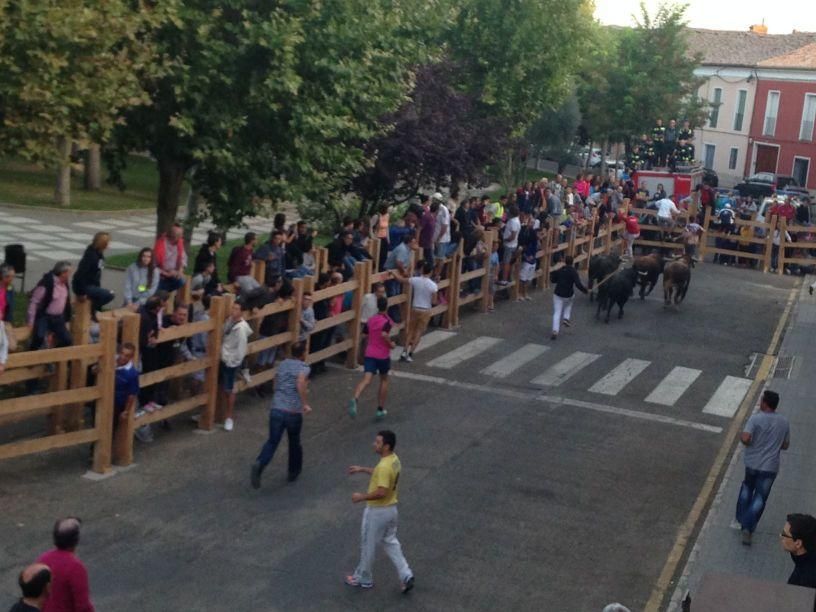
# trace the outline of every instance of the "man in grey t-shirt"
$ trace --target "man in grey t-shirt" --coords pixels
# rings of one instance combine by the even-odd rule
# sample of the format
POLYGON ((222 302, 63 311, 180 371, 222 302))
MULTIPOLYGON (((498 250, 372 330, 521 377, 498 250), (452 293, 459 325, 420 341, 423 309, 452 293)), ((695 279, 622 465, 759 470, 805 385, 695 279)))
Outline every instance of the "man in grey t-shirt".
POLYGON ((775 412, 779 402, 779 394, 766 389, 763 394, 760 405, 760 410, 749 418, 741 435, 741 441, 746 447, 744 454, 745 476, 741 486, 736 508, 736 521, 741 525, 743 545, 750 545, 752 536, 763 511, 779 468, 781 451, 788 449, 790 441, 789 423, 786 417, 775 412))

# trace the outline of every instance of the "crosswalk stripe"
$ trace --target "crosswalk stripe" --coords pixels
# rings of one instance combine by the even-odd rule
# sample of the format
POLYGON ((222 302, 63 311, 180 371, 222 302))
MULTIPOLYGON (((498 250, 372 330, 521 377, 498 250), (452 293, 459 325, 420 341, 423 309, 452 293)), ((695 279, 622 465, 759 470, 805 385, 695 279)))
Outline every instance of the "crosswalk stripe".
POLYGON ((649 395, 644 401, 668 406, 673 406, 676 402, 695 381, 701 374, 701 370, 678 366, 673 368, 670 372, 649 395))
POLYGON ((446 369, 451 369, 463 362, 472 358, 478 355, 501 341, 501 339, 491 337, 481 336, 459 347, 428 362, 428 366, 446 369))
POLYGON ((597 360, 602 355, 596 354, 586 353, 578 351, 573 353, 550 368, 542 374, 532 380, 531 384, 543 386, 556 386, 561 384, 576 374, 582 369, 597 360))
POLYGON ((733 417, 748 390, 752 384, 752 380, 733 376, 726 376, 713 395, 703 409, 704 413, 717 415, 729 418, 733 417))
MULTIPOLYGON (((416 353, 429 348, 437 344, 457 335, 456 332, 452 332, 441 330, 436 330, 422 336, 419 347, 413 352, 416 353)), ((395 360, 399 358, 402 352, 403 348, 399 346, 391 350, 391 359, 395 360)))
POLYGON ((513 372, 524 365, 540 356, 549 350, 549 346, 530 343, 492 364, 481 371, 481 373, 490 376, 501 378, 505 378, 513 372))
POLYGON ((649 366, 651 362, 643 360, 629 358, 624 360, 615 368, 589 388, 589 391, 607 395, 616 395, 630 382, 649 366))

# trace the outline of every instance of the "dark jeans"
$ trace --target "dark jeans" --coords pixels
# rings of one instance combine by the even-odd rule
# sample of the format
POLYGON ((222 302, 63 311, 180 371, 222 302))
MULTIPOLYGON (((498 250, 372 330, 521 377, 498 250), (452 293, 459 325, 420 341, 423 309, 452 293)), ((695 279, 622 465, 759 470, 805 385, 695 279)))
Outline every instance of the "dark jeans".
POLYGON ((161 276, 158 288, 160 290, 171 292, 175 291, 181 288, 185 283, 184 277, 178 278, 165 277, 161 276))
POLYGON ((296 476, 301 472, 303 455, 300 439, 303 418, 301 413, 293 413, 272 409, 269 418, 269 437, 262 448, 256 461, 260 464, 262 470, 270 463, 285 431, 287 432, 289 453, 288 460, 288 471, 290 476, 296 476))
POLYGON ((55 349, 72 345, 72 338, 67 328, 66 322, 63 316, 59 315, 54 315, 42 314, 35 319, 30 349, 35 351, 44 345, 48 333, 53 333, 55 336, 55 349))
POLYGON ((86 295, 92 304, 93 313, 100 311, 102 307, 106 305, 114 299, 114 293, 107 289, 96 286, 86 286, 86 295))
MULTIPOLYGON (((402 284, 399 280, 393 279, 385 280, 386 293, 388 297, 399 295, 402 293, 402 284)), ((399 305, 389 306, 388 315, 395 323, 401 323, 401 306, 399 305)))
POLYGON ((736 510, 736 520, 741 524, 743 529, 754 532, 763 512, 777 473, 757 470, 745 467, 745 476, 740 489, 736 510))

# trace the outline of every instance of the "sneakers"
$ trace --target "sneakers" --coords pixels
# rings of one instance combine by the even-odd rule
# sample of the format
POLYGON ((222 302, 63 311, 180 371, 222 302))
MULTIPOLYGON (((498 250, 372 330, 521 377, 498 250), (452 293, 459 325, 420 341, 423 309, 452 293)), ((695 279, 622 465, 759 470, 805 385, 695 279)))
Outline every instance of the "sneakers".
POLYGON ((562 322, 566 327, 571 327, 571 323, 569 319, 563 319, 562 322))
POLYGON ((742 529, 742 544, 746 546, 751 546, 752 539, 752 535, 750 531, 746 529, 742 529))
POLYGON ((402 583, 401 590, 402 594, 406 594, 413 589, 414 585, 414 576, 410 576, 409 578, 402 583))
POLYGON ((142 410, 147 413, 150 414, 154 413, 156 409, 156 404, 152 401, 147 403, 142 406, 142 410))
POLYGON ((249 368, 244 368, 240 371, 240 375, 247 385, 251 384, 251 376, 249 368))
POLYGON ((387 414, 387 410, 378 408, 376 412, 376 417, 377 419, 381 419, 385 417, 387 414))
POLYGON ((234 422, 232 418, 228 418, 224 420, 223 428, 225 431, 230 432, 234 429, 234 422))
POLYGON ((557 339, 557 335, 556 333, 552 333, 550 337, 551 340, 555 340, 557 339))
POLYGON ((134 437, 138 440, 143 443, 150 443, 154 441, 152 430, 149 424, 145 424, 134 431, 134 437))
POLYGON ((367 589, 373 588, 374 584, 372 583, 362 583, 352 575, 349 575, 344 578, 344 583, 349 586, 362 588, 367 589))
POLYGON ((251 470, 250 479, 252 488, 256 490, 260 488, 261 484, 261 478, 262 468, 260 463, 256 462, 251 466, 251 470))
POLYGON ((740 522, 738 520, 734 519, 733 519, 729 525, 729 528, 735 530, 740 531, 742 530, 742 526, 740 522))
POLYGON ((413 361, 412 356, 408 353, 404 351, 401 355, 400 357, 400 361, 411 363, 413 361))
POLYGON ((357 416, 357 399, 353 398, 349 400, 348 408, 348 412, 349 416, 353 418, 357 416))
POLYGON ((190 417, 190 421, 197 424, 200 422, 200 414, 197 414, 190 417))

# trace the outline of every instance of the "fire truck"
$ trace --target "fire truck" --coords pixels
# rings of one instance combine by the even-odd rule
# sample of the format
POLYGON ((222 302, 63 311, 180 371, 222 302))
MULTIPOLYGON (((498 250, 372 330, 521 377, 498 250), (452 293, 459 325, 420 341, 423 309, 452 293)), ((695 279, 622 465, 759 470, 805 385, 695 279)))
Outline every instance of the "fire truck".
POLYGON ((658 185, 662 185, 666 194, 676 202, 679 202, 693 194, 698 185, 702 183, 704 171, 700 166, 678 166, 673 172, 666 169, 638 170, 633 173, 632 178, 637 191, 647 190, 650 197, 658 191, 658 185))

